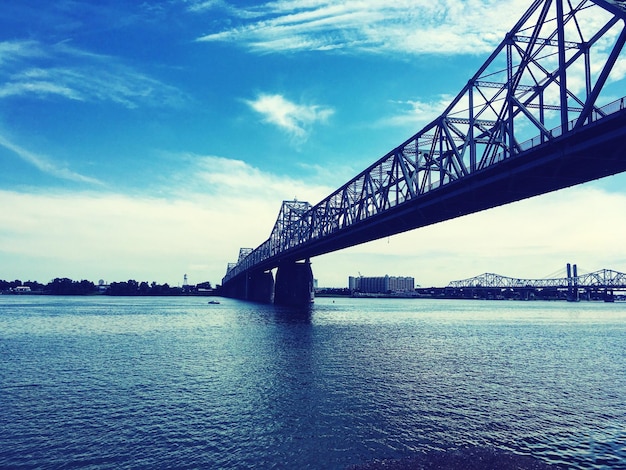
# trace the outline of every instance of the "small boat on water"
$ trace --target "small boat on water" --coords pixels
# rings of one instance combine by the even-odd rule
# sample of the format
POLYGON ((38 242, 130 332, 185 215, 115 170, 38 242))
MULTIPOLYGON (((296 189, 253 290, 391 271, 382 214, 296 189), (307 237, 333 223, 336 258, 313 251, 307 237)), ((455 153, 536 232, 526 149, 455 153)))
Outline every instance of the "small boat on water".
POLYGON ((209 304, 220 304, 220 302, 215 300, 212 300, 207 303, 209 304))

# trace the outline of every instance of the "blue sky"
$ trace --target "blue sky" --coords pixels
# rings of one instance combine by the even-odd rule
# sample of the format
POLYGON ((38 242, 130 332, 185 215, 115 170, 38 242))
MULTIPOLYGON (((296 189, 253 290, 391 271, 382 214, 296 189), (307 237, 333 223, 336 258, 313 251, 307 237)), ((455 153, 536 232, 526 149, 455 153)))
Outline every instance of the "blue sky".
MULTIPOLYGON (((228 262, 236 260, 240 247, 256 247, 268 237, 283 200, 296 198, 316 203, 436 117, 482 63, 531 2, 522 0, 368 1, 279 0, 267 3, 188 0, 146 2, 68 0, 8 2, 0 11, 0 278, 47 281, 55 277, 113 281, 132 279, 180 284, 185 273, 191 282, 220 283, 228 262)), ((626 227, 626 178, 622 175, 315 258, 312 266, 321 286, 346 286, 348 275, 412 275, 420 285, 438 285, 487 272, 520 277, 543 277, 573 262, 586 272, 606 267, 626 272, 623 238, 626 227)), ((612 85, 618 95, 626 95, 623 81, 612 85)))

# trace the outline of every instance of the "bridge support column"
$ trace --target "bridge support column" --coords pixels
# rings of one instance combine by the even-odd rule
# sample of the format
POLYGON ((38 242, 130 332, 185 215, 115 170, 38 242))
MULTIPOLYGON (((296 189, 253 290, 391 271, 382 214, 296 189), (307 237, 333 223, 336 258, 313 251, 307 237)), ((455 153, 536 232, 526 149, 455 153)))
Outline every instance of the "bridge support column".
POLYGON ((314 296, 313 275, 310 260, 303 262, 289 262, 280 264, 277 271, 276 276, 274 303, 281 305, 306 305, 314 302, 314 296))
POLYGON ((226 284, 222 286, 222 290, 221 294, 226 297, 239 299, 244 300, 247 298, 247 282, 245 276, 238 276, 240 277, 231 280, 226 284))
POLYGON ((272 303, 274 294, 274 279, 271 272, 255 271, 251 271, 242 274, 235 278, 230 280, 226 285, 222 286, 222 294, 226 297, 259 302, 272 303))
POLYGON ((273 301, 274 293, 274 280, 271 271, 267 272, 261 272, 252 272, 247 275, 246 282, 246 300, 259 302, 270 303, 273 301))

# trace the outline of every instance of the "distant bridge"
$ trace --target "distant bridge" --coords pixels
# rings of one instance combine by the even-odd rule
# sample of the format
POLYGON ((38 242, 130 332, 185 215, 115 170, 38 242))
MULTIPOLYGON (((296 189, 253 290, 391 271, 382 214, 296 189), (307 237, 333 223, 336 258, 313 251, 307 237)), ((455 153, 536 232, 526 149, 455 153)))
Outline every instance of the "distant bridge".
POLYGON ((569 263, 567 264, 567 277, 539 279, 532 279, 514 278, 491 273, 485 273, 468 279, 453 281, 438 294, 449 297, 474 298, 521 298, 528 299, 540 295, 546 299, 563 298, 574 301, 584 298, 591 300, 601 299, 607 301, 614 301, 616 292, 622 292, 622 295, 626 290, 626 274, 608 269, 604 269, 585 274, 578 275, 576 265, 573 265, 573 272, 569 263))
POLYGON ((536 0, 480 68, 439 117, 316 205, 298 201, 284 201, 270 237, 257 248, 241 248, 237 262, 229 264, 221 285, 225 296, 295 305, 312 301, 313 279, 309 258, 322 254, 626 171, 626 100, 610 94, 611 79, 621 79, 624 45, 626 41, 626 2, 614 0, 577 0, 575 7, 569 0, 536 0), (277 267, 275 282, 271 271, 277 267))
POLYGON ((468 279, 452 281, 448 284, 448 288, 486 288, 493 289, 548 288, 565 289, 573 287, 585 288, 616 289, 626 289, 626 274, 616 271, 608 269, 603 269, 590 273, 568 277, 541 279, 530 279, 514 278, 491 273, 485 273, 468 279))

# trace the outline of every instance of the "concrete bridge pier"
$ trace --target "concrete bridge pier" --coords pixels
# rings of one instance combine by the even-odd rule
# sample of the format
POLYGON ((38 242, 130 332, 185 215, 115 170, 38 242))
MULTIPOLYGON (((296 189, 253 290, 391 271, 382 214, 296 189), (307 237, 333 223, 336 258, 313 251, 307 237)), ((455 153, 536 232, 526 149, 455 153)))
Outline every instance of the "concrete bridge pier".
POLYGON ((226 297, 259 302, 272 303, 274 294, 274 279, 271 271, 267 272, 261 271, 251 271, 234 278, 222 287, 222 294, 226 297))
POLYGON ((246 277, 246 300, 267 303, 272 303, 274 296, 274 279, 271 271, 266 272, 260 271, 249 273, 246 277))
POLYGON ((303 262, 286 262, 279 265, 277 270, 274 294, 274 304, 295 306, 302 305, 308 305, 314 301, 314 294, 313 275, 310 260, 308 259, 303 262))
POLYGON ((247 276, 240 276, 233 279, 223 285, 221 294, 226 297, 245 300, 247 297, 247 282, 246 280, 247 276))

